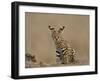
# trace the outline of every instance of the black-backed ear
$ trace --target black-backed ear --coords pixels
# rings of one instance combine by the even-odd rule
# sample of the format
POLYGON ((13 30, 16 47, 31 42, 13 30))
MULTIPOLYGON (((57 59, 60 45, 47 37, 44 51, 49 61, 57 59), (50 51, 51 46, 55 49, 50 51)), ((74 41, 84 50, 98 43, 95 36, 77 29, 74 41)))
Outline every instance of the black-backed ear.
POLYGON ((65 28, 65 26, 62 26, 58 31, 60 34, 65 28))
POLYGON ((61 30, 64 30, 65 26, 63 26, 59 29, 61 30))
POLYGON ((54 28, 49 25, 48 27, 50 30, 54 30, 54 28))

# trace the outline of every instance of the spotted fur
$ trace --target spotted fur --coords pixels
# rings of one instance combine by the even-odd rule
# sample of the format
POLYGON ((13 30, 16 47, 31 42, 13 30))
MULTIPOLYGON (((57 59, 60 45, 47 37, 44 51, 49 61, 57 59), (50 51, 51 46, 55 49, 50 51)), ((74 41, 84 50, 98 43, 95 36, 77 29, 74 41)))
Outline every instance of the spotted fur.
POLYGON ((63 39, 65 38, 62 37, 62 34, 61 34, 65 27, 64 25, 61 29, 60 27, 59 30, 57 30, 54 28, 50 26, 49 25, 49 29, 51 30, 51 35, 53 39, 54 43, 56 47, 56 53, 57 51, 56 57, 59 58, 59 59, 63 65, 64 64, 73 63, 75 60, 74 56, 75 58, 75 50, 72 48, 71 47, 67 41, 63 39))

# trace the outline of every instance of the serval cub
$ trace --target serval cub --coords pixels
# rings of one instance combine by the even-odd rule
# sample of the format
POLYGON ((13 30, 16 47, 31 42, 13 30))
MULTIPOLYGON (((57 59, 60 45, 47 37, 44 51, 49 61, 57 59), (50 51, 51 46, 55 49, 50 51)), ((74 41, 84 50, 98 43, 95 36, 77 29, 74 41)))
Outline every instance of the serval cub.
POLYGON ((51 35, 53 40, 56 47, 56 53, 57 51, 56 57, 56 61, 58 65, 59 63, 62 64, 68 64, 75 63, 75 54, 76 54, 74 49, 72 48, 71 47, 67 41, 63 39, 65 38, 62 37, 62 33, 65 27, 65 26, 62 27, 57 30, 54 28, 50 26, 47 27, 51 30, 51 35))

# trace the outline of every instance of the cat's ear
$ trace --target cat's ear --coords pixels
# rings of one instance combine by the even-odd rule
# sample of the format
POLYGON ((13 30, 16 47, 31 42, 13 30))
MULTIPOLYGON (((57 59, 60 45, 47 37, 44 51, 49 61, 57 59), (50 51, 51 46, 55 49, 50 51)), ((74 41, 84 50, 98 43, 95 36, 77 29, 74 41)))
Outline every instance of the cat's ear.
POLYGON ((59 28, 58 32, 61 33, 65 28, 65 26, 61 26, 63 27, 59 28))
POLYGON ((54 28, 49 25, 48 27, 50 30, 54 30, 54 28))

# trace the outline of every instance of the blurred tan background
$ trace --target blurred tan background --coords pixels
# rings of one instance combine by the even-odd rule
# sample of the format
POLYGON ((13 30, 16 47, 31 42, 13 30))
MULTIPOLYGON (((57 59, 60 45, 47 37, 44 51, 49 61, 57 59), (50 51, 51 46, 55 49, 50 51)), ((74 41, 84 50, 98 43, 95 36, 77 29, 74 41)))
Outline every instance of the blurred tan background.
POLYGON ((58 14, 44 13, 36 13, 26 12, 25 15, 25 37, 26 35, 25 40, 25 49, 26 53, 29 53, 36 56, 36 59, 39 63, 40 61, 49 64, 56 64, 56 58, 55 60, 56 53, 56 49, 53 41, 51 36, 51 32, 48 28, 48 25, 50 25, 56 28, 57 29, 61 27, 62 26, 66 26, 62 34, 63 38, 68 41, 71 46, 75 49, 77 53, 76 58, 78 61, 78 65, 84 65, 89 64, 89 16, 87 15, 77 15, 65 14, 67 15, 62 14, 58 14))

